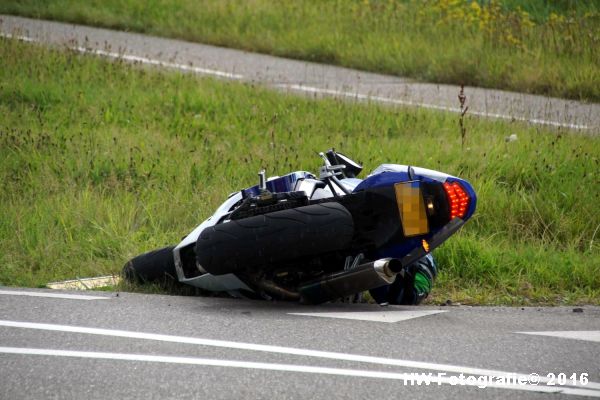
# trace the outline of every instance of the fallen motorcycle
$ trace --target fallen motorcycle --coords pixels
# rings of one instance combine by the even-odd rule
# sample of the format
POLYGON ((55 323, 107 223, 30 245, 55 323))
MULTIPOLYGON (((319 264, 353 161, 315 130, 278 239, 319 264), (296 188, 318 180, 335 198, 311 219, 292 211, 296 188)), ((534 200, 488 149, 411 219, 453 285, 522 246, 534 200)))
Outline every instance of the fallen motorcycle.
POLYGON ((264 171, 260 171, 258 185, 232 193, 213 215, 199 225, 176 246, 156 250, 133 258, 124 266, 124 276, 130 280, 154 281, 169 276, 183 283, 214 292, 227 292, 233 295, 297 301, 305 303, 321 303, 392 284, 396 279, 402 279, 408 266, 425 256, 455 233, 474 214, 477 196, 468 181, 439 172, 422 168, 393 164, 381 164, 364 180, 356 178, 363 169, 360 164, 333 149, 320 154, 324 163, 318 176, 304 170, 266 179, 264 171))

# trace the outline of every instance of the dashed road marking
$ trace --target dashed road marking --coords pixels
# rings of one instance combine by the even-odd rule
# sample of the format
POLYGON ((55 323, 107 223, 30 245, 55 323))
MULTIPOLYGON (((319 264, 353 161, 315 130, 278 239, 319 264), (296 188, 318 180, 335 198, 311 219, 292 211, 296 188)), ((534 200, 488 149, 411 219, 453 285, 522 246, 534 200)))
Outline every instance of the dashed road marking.
MULTIPOLYGON (((165 342, 182 343, 225 348, 311 357, 336 360, 357 362, 428 370, 459 374, 501 377, 520 378, 528 380, 529 375, 520 373, 452 365, 379 357, 333 352, 287 347, 228 341, 138 332, 51 324, 0 320, 0 326, 63 332, 79 333, 115 337, 160 341, 165 342)), ((600 390, 600 383, 589 382, 585 388, 600 390)), ((540 376, 539 383, 545 383, 550 382, 545 376, 540 376)))
POLYGON ((425 310, 421 311, 415 310, 408 310, 406 311, 390 311, 368 312, 328 312, 306 313, 287 313, 290 315, 306 316, 332 318, 378 322, 392 323, 446 312, 445 310, 425 310))
POLYGON ((542 331, 538 332, 516 332, 521 334, 534 335, 547 336, 560 338, 580 340, 585 341, 600 342, 600 331, 542 331))
MULTIPOLYGON (((29 348, 7 347, 0 347, 0 353, 20 355, 68 357, 77 358, 163 363, 224 367, 273 371, 306 373, 315 374, 397 380, 405 382, 415 382, 415 375, 411 373, 402 373, 379 371, 336 368, 299 365, 215 359, 135 354, 96 352, 29 348)), ((528 384, 500 384, 493 381, 486 383, 485 387, 546 393, 555 393, 593 397, 600 397, 600 391, 587 388, 564 387, 548 386, 544 385, 540 386, 528 384)), ((440 385, 445 384, 456 385, 456 377, 450 377, 445 374, 431 374, 426 380, 429 384, 440 385)), ((482 387, 480 382, 464 380, 461 386, 482 387)))
POLYGON ((55 298, 77 300, 105 300, 113 298, 111 297, 102 296, 81 295, 77 295, 54 293, 26 291, 0 290, 0 295, 25 296, 36 297, 55 298))

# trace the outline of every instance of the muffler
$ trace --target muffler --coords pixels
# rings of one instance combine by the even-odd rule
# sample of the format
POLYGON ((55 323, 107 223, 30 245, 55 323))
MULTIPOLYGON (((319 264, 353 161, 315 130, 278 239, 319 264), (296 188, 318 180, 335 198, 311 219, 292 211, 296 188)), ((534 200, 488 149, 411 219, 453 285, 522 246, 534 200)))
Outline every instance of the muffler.
POLYGON ((328 275, 302 285, 299 289, 301 303, 318 304, 331 300, 344 297, 393 283, 397 276, 403 274, 402 264, 400 260, 391 258, 386 258, 359 265, 358 267, 348 270, 328 275))

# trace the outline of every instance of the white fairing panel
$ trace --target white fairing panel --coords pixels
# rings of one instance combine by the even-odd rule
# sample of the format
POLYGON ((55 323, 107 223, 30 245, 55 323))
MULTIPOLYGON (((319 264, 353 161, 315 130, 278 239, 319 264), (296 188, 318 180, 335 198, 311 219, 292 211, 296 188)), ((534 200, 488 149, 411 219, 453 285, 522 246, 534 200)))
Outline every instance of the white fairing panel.
MULTIPOLYGON (((203 280, 199 280, 205 275, 189 279, 186 279, 182 268, 180 254, 180 249, 189 245, 194 245, 202 231, 207 228, 215 225, 225 215, 231 210, 233 206, 241 200, 242 196, 241 192, 235 192, 216 210, 214 214, 199 225, 176 246, 173 252, 177 274, 180 282, 188 284, 209 290, 217 285, 215 281, 205 278, 208 287, 202 286, 203 280)), ((228 278, 223 278, 227 281, 222 285, 230 289, 227 290, 234 290, 235 283, 238 282, 238 289, 247 289, 246 285, 232 275, 236 279, 228 278)), ((213 277, 218 280, 219 277, 213 277)))
MULTIPOLYGON (((416 175, 424 176, 433 180, 441 182, 445 182, 447 178, 452 176, 438 171, 417 167, 411 167, 416 175)), ((409 167, 405 165, 391 164, 382 164, 375 169, 369 176, 371 176, 382 173, 387 172, 407 172, 409 167)))
POLYGON ((363 181, 362 179, 354 178, 345 178, 340 180, 341 184, 347 189, 351 192, 363 181))
MULTIPOLYGON (((315 189, 311 197, 312 200, 316 200, 320 199, 333 197, 333 194, 329 186, 323 186, 315 189)), ((362 181, 362 179, 352 178, 343 178, 345 179, 340 179, 340 183, 351 193, 362 181)), ((340 188, 335 185, 334 184, 334 188, 338 196, 344 196, 345 194, 340 188)))
POLYGON ((221 217, 228 213, 234 205, 242 199, 242 195, 241 192, 236 192, 230 197, 218 208, 214 214, 203 222, 198 226, 187 236, 179 243, 175 249, 176 250, 186 246, 190 244, 195 243, 201 232, 208 227, 213 226, 221 219, 221 217))

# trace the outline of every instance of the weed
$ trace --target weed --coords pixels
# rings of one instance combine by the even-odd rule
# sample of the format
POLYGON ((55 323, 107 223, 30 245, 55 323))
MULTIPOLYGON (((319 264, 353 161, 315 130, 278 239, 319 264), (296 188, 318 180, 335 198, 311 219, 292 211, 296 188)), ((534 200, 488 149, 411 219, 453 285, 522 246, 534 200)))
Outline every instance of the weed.
POLYGON ((52 281, 118 273, 127 259, 146 251, 174 243, 210 215, 229 193, 256 183, 256 171, 264 166, 269 174, 282 174, 292 170, 316 170, 321 163, 315 153, 333 146, 364 162, 366 172, 387 161, 439 170, 470 180, 478 194, 478 210, 470 222, 435 253, 442 271, 434 292, 457 301, 500 304, 557 303, 600 303, 600 247, 597 240, 600 222, 599 139, 507 121, 469 119, 468 153, 462 151, 462 141, 455 135, 456 115, 420 109, 389 108, 372 104, 354 104, 332 99, 314 101, 239 83, 200 79, 191 75, 152 70, 0 38, 0 284, 36 287, 52 281), (504 141, 511 134, 518 134, 518 141, 504 141))
POLYGON ((55 19, 161 35, 296 58, 337 64, 367 70, 412 77, 420 80, 498 88, 600 102, 600 9, 595 1, 564 2, 509 0, 411 0, 371 1, 355 0, 337 1, 285 0, 276 2, 265 0, 205 0, 200 4, 192 0, 173 0, 153 2, 151 7, 141 0, 95 0, 83 2, 75 0, 5 0, 0 3, 0 12, 55 19))
POLYGON ((458 97, 460 107, 459 124, 461 140, 461 148, 464 152, 464 148, 466 136, 466 128, 464 124, 464 117, 468 110, 468 106, 466 104, 467 97, 464 92, 464 85, 461 85, 460 91, 458 97))

